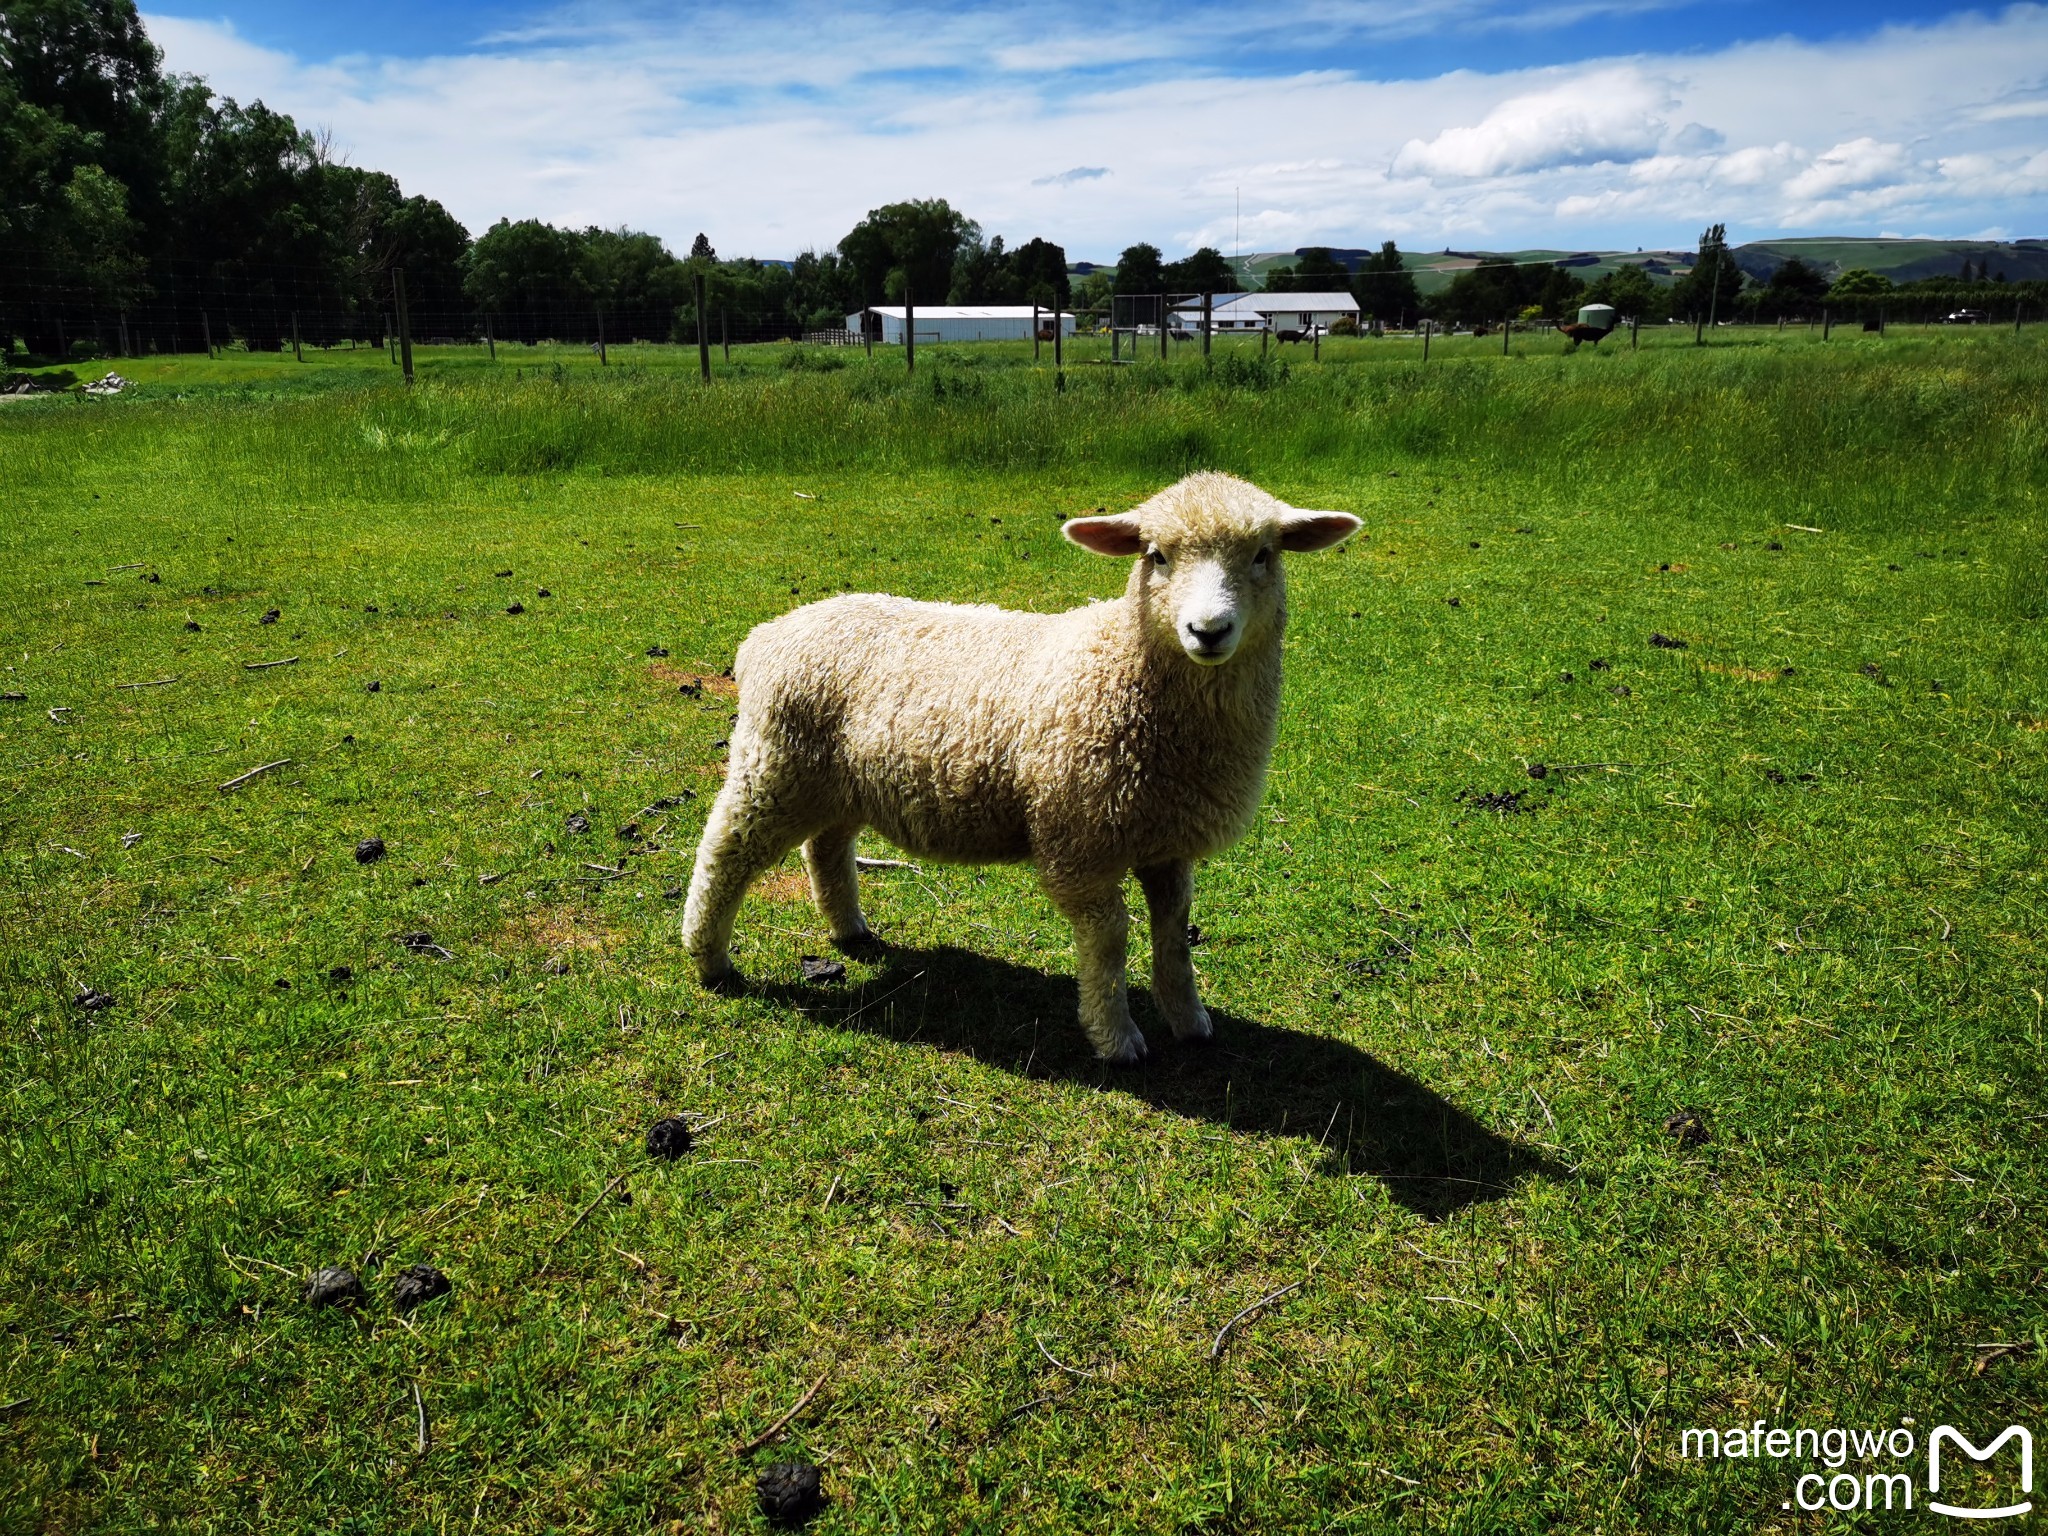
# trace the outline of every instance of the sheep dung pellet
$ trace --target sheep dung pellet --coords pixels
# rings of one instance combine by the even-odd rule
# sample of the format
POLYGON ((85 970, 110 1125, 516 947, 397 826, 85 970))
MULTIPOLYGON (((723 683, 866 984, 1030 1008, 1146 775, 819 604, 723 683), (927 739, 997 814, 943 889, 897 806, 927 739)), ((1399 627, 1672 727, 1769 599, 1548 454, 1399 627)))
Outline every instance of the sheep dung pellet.
POLYGON ((184 625, 185 632, 197 633, 201 631, 201 626, 195 621, 187 620, 184 625))
POLYGON ((282 615, 279 609, 273 608, 265 612, 258 621, 260 625, 271 625, 277 623, 282 615))
POLYGON ((646 1150, 650 1156, 664 1160, 677 1160, 693 1149, 694 1142, 687 1124, 682 1118, 671 1116, 656 1121, 648 1129, 645 1140, 646 1150))
POLYGON ((450 1293, 452 1287, 446 1276, 433 1265, 422 1262, 406 1267, 395 1279, 392 1286, 393 1304, 399 1312, 408 1312, 428 1301, 450 1293))
POLYGON ((518 615, 523 614, 525 610, 523 604, 516 601, 507 606, 505 612, 509 615, 518 615))
POLYGON ((569 815, 565 821, 565 829, 570 833, 579 835, 588 833, 590 829, 590 824, 587 817, 582 812, 576 812, 569 815))
POLYGON ((327 973, 328 981, 335 984, 345 984, 353 979, 353 968, 345 964, 332 966, 327 973))
POLYGON ((846 966, 841 962, 814 956, 803 956, 800 961, 801 971, 804 981, 812 983, 825 983, 841 981, 846 977, 846 966))
POLYGON ((1693 1110, 1681 1109, 1668 1117, 1663 1125, 1666 1132, 1676 1139, 1681 1146, 1688 1147, 1701 1145, 1712 1139, 1703 1113, 1693 1110))
POLYGON ((97 1012, 113 1006, 115 1001, 111 995, 92 988, 87 988, 76 995, 72 1000, 74 1006, 85 1012, 97 1012))
POLYGON ((386 845, 381 837, 373 836, 361 840, 354 849, 355 860, 360 864, 370 864, 384 857, 386 853, 386 845))
POLYGON ((305 1292, 305 1301, 314 1306, 353 1306, 365 1299, 362 1287, 356 1272, 344 1267, 327 1267, 315 1272, 305 1292))
POLYGON ((808 1462, 786 1462, 772 1465, 760 1474, 757 1480, 757 1495, 761 1512, 771 1523, 793 1527, 805 1524, 818 1513, 822 1506, 821 1475, 818 1467, 808 1462))
POLYGON ((381 692, 381 681, 372 679, 365 686, 365 692, 369 694, 375 694, 381 692))

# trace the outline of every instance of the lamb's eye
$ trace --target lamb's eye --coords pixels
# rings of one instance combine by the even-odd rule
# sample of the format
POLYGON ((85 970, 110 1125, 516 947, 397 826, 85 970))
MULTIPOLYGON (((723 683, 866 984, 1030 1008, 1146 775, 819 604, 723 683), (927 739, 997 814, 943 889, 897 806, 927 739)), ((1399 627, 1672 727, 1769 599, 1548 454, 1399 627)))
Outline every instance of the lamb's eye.
POLYGON ((1263 567, 1269 564, 1271 552, 1269 548, 1261 548, 1255 556, 1253 562, 1255 566, 1263 567))
POLYGON ((1163 550, 1155 548, 1150 553, 1150 559, 1155 566, 1163 568, 1168 564, 1168 557, 1163 550))

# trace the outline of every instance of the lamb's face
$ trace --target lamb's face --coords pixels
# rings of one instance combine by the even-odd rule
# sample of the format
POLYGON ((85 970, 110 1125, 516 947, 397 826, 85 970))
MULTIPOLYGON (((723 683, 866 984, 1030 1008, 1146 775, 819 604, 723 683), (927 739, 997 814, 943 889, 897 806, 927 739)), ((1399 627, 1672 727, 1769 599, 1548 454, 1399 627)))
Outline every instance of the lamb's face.
POLYGON ((1179 527, 1163 527, 1145 543, 1141 605, 1148 625, 1158 637, 1178 645, 1191 661, 1203 666, 1223 666, 1249 637, 1263 638, 1284 621, 1284 588, 1277 527, 1253 528, 1226 535, 1190 536, 1179 527))
POLYGON ((1339 542, 1360 527, 1359 520, 1345 513, 1305 511, 1287 506, 1247 483, 1218 473, 1191 476, 1126 515, 1077 519, 1064 525, 1067 538, 1105 556, 1138 556, 1142 562, 1133 585, 1145 625, 1156 642, 1177 648, 1199 666, 1220 667, 1244 650, 1276 637, 1285 620, 1282 552, 1320 549, 1339 542))

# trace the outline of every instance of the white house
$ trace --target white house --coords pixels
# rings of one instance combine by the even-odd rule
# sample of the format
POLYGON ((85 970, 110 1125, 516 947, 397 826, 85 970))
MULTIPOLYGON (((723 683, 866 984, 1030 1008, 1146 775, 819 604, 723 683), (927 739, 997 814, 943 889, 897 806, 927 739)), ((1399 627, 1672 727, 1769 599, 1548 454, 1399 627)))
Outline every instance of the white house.
MULTIPOLYGON (((1212 323, 1217 332, 1325 330, 1339 318, 1359 319, 1359 303, 1345 292, 1253 293, 1218 295, 1212 306, 1212 323)), ((1191 331, 1201 325, 1201 306, 1182 303, 1175 308, 1176 324, 1191 331)))
MULTIPOLYGON (((1053 311, 1026 305, 916 305, 914 312, 915 335, 919 342, 952 342, 986 340, 1031 340, 1034 317, 1042 328, 1053 324, 1053 311)), ((886 344, 902 344, 906 310, 904 306, 877 306, 847 316, 846 329, 857 336, 861 334, 864 316, 870 316, 876 340, 886 344)), ((1070 310, 1059 315, 1062 335, 1075 335, 1076 317, 1070 310)))

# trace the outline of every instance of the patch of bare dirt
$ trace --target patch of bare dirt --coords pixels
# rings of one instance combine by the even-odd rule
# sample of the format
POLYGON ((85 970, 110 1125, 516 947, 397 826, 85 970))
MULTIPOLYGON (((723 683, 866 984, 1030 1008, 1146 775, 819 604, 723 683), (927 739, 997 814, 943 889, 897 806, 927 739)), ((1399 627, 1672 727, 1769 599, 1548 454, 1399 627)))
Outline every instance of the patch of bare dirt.
POLYGON ((808 902, 811 897, 807 871, 799 865, 785 865, 768 873, 753 887, 751 893, 772 902, 808 902))
POLYGON ((545 949, 554 952, 570 951, 603 952, 615 947, 626 938, 622 931, 607 924, 600 915, 570 907, 552 907, 524 914, 508 922, 503 931, 503 942, 512 945, 545 949))
POLYGON ((733 679, 717 670, 655 659, 648 669, 654 678, 674 689, 697 688, 706 696, 733 699, 738 697, 737 686, 733 679))
POLYGON ((1718 663, 1706 663, 1706 669, 1712 672, 1741 680, 1755 682, 1768 682, 1777 680, 1780 674, 1776 672, 1718 663))

